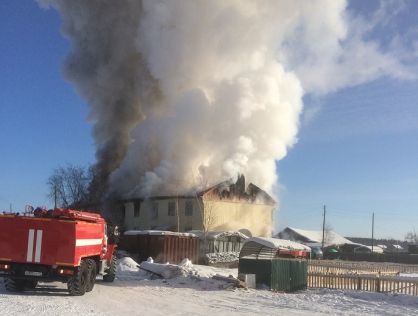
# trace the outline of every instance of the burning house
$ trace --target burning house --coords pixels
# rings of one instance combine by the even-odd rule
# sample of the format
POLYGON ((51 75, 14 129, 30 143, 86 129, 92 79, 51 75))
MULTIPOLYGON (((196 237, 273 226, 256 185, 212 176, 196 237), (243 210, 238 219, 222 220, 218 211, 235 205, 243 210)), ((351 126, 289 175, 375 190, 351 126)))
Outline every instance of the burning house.
POLYGON ((70 42, 71 50, 62 62, 62 71, 66 80, 73 83, 76 91, 87 103, 96 153, 92 181, 89 188, 90 203, 103 204, 102 215, 118 222, 119 209, 113 205, 115 201, 124 201, 126 229, 170 229, 175 231, 200 230, 249 230, 253 236, 271 236, 273 210, 276 204, 268 194, 252 183, 246 186, 243 176, 236 181, 220 182, 242 174, 268 192, 273 192, 278 180, 275 163, 284 158, 288 149, 296 143, 304 92, 300 78, 276 57, 281 45, 287 50, 287 44, 294 34, 287 21, 299 15, 282 8, 278 3, 235 2, 119 1, 50 0, 41 2, 58 10, 62 20, 61 32, 70 42), (196 189, 190 188, 203 179, 208 182, 196 189))
POLYGON ((166 230, 184 232, 192 230, 213 231, 240 231, 253 236, 271 236, 273 223, 273 211, 277 203, 264 191, 251 183, 246 188, 245 183, 245 177, 241 174, 236 182, 226 181, 206 190, 185 196, 157 196, 146 199, 135 199, 124 201, 125 209, 125 225, 127 230, 166 230))

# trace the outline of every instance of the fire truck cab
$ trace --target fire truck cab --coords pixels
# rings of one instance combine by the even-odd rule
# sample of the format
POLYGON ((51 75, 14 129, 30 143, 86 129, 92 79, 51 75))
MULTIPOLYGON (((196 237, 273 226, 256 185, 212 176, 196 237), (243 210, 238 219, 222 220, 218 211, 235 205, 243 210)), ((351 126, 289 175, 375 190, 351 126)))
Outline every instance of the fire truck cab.
POLYGON ((0 214, 0 277, 3 277, 6 290, 13 292, 21 292, 28 288, 35 288, 39 281, 60 281, 67 284, 68 292, 72 295, 82 295, 93 290, 97 274, 102 274, 104 282, 113 282, 116 274, 116 258, 114 251, 117 245, 113 242, 114 238, 108 238, 106 221, 98 214, 85 212, 62 208, 57 208, 48 211, 44 208, 37 208, 27 207, 23 215, 8 213, 0 214))

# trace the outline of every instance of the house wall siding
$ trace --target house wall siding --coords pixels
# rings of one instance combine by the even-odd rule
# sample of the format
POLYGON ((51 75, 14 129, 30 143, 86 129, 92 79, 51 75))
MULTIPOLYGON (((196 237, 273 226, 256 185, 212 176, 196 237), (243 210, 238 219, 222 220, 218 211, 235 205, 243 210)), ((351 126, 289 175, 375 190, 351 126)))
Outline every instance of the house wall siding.
MULTIPOLYGON (((212 217, 209 230, 232 230, 237 231, 241 229, 246 229, 250 230, 253 236, 264 237, 272 237, 273 222, 272 215, 274 207, 270 205, 255 204, 210 200, 204 199, 204 202, 200 198, 200 203, 202 203, 205 216, 212 217)), ((125 220, 126 230, 147 230, 162 226, 171 226, 172 230, 176 232, 177 224, 177 216, 168 216, 168 204, 171 202, 178 203, 179 219, 179 231, 183 232, 190 228, 194 230, 202 230, 202 218, 198 200, 195 198, 181 198, 176 201, 176 199, 166 199, 142 201, 140 205, 140 217, 134 217, 134 202, 127 202, 125 205, 125 220), (192 216, 185 216, 185 207, 186 201, 191 201, 193 205, 193 212, 192 216), (152 203, 158 203, 158 216, 153 219, 151 217, 152 203)))
POLYGON ((173 199, 149 200, 141 202, 140 209, 140 217, 134 217, 134 202, 127 202, 125 205, 125 222, 126 230, 134 230, 135 226, 139 230, 147 230, 161 226, 171 226, 175 229, 177 226, 177 215, 171 216, 168 215, 168 206, 170 202, 178 203, 179 223, 180 224, 179 231, 183 232, 188 227, 199 230, 202 229, 201 222, 201 214, 198 202, 196 198, 180 198, 176 201, 173 197, 173 199), (185 207, 186 201, 191 201, 193 206, 193 212, 191 216, 185 216, 185 207), (151 218, 152 204, 154 203, 158 204, 158 216, 155 218, 151 218))
POLYGON ((237 231, 241 229, 249 229, 254 236, 263 237, 271 237, 272 235, 273 222, 272 217, 273 207, 270 205, 266 205, 246 203, 242 203, 223 201, 205 201, 206 204, 212 204, 215 211, 213 226, 209 230, 233 230, 237 231))

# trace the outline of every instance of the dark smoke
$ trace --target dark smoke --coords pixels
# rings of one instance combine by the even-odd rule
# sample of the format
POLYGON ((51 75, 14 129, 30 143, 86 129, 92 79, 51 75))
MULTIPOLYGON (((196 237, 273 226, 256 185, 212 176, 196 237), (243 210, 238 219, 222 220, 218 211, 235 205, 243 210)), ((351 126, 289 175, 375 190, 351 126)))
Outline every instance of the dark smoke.
POLYGON ((96 176, 91 186, 92 195, 100 196, 109 191, 118 198, 129 198, 171 194, 185 194, 194 188, 210 185, 244 174, 248 180, 271 194, 277 181, 276 162, 286 156, 288 148, 296 143, 304 91, 324 93, 389 74, 399 77, 406 73, 395 58, 378 50, 378 46, 363 41, 361 33, 367 22, 357 17, 352 19, 346 10, 347 1, 302 1, 218 0, 204 1, 184 0, 180 1, 158 0, 37 0, 44 6, 52 6, 58 10, 63 20, 62 33, 71 41, 71 51, 63 62, 63 72, 66 79, 73 82, 79 94, 86 99, 90 108, 89 120, 94 124, 93 136, 96 148, 96 176))

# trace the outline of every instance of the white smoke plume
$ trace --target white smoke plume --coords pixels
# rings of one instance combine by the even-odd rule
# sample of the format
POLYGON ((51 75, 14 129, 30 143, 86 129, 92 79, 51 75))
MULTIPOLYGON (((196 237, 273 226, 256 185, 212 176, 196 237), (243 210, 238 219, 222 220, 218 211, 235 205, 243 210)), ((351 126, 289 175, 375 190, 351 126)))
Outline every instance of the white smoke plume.
POLYGON ((376 45, 367 45, 356 32, 350 30, 349 26, 352 19, 346 11, 347 2, 337 0, 328 1, 192 0, 119 0, 38 0, 41 5, 55 7, 60 13, 63 21, 62 32, 71 42, 72 51, 65 59, 63 69, 65 77, 74 83, 79 92, 88 102, 97 150, 96 158, 105 178, 110 177, 111 190, 124 198, 145 197, 169 194, 185 194, 195 185, 214 184, 242 173, 250 181, 270 193, 277 180, 275 163, 286 155, 288 148, 296 143, 304 91, 324 93, 346 86, 373 79, 382 75, 409 76, 400 63, 389 54, 380 52, 376 45), (345 50, 346 46, 353 51, 359 46, 369 62, 375 57, 382 64, 361 65, 361 77, 353 67, 357 58, 345 50))

